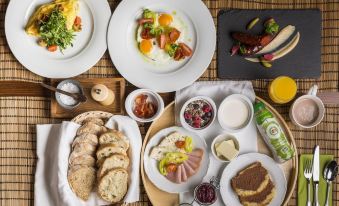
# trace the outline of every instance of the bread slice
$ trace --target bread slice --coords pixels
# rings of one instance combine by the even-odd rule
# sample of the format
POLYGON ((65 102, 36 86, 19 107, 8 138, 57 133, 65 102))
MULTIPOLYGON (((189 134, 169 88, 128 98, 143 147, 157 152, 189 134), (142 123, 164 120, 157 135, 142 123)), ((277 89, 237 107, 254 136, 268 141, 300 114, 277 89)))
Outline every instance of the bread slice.
POLYGON ((94 154, 96 150, 96 146, 94 146, 91 144, 87 142, 80 142, 76 144, 75 143, 72 153, 74 152, 75 153, 79 153, 92 155, 94 154))
POLYGON ((128 173, 125 169, 119 168, 117 169, 113 169, 109 171, 108 172, 108 173, 101 178, 98 185, 98 195, 103 199, 107 201, 112 203, 116 203, 122 200, 127 192, 128 186, 128 173))
POLYGON ((84 124, 90 122, 98 125, 99 126, 104 126, 104 121, 102 119, 94 117, 88 117, 90 118, 86 118, 82 123, 84 124))
POLYGON ((114 144, 108 144, 104 145, 101 145, 97 151, 96 154, 98 161, 102 160, 101 159, 109 156, 116 153, 120 154, 127 155, 126 150, 118 145, 114 144))
POLYGON ((70 166, 81 165, 92 167, 96 166, 95 165, 96 160, 95 159, 93 156, 86 154, 87 155, 77 156, 78 157, 70 156, 73 157, 69 159, 69 164, 70 166))
POLYGON ((268 185, 266 186, 264 190, 257 194, 244 197, 239 197, 241 203, 245 206, 263 206, 267 205, 271 202, 274 197, 276 193, 276 190, 274 185, 272 181, 270 180, 268 185))
POLYGON ((106 174, 107 172, 108 171, 115 168, 122 168, 127 170, 127 169, 129 165, 129 159, 126 155, 118 154, 114 154, 110 156, 106 158, 105 158, 99 169, 97 173, 98 178, 100 178, 106 174))
POLYGON ((85 133, 88 133, 96 135, 100 134, 102 131, 102 126, 100 126, 91 122, 88 122, 83 125, 77 130, 77 134, 78 136, 85 133))
POLYGON ((90 194, 93 189, 95 185, 95 169, 92 167, 78 167, 80 168, 76 170, 72 170, 72 171, 68 173, 68 181, 70 186, 72 190, 76 195, 77 196, 83 200, 87 201, 89 198, 90 194))
POLYGON ((79 136, 77 136, 74 140, 72 144, 72 148, 74 148, 74 146, 78 143, 86 142, 92 144, 93 146, 97 146, 98 142, 98 137, 96 135, 88 133, 84 133, 79 136))
POLYGON ((112 143, 117 144, 122 147, 126 150, 129 148, 129 142, 128 140, 121 132, 117 131, 111 131, 113 132, 109 132, 102 134, 99 138, 99 142, 102 146, 104 144, 108 144, 112 143))

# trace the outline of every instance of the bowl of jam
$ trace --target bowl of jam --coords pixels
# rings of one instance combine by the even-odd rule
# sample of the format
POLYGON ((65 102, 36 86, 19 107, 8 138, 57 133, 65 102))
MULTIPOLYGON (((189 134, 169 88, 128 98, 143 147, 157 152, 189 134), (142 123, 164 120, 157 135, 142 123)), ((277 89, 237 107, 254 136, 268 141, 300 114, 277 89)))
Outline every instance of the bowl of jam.
POLYGON ((213 121, 215 120, 216 116, 216 106, 214 102, 211 98, 204 96, 198 96, 188 100, 183 106, 180 113, 180 121, 183 127, 190 130, 201 130, 205 129, 210 126, 213 121))
POLYGON ((126 99, 125 103, 125 107, 126 111, 131 118, 139 122, 151 122, 158 118, 160 116, 164 109, 164 104, 163 100, 160 96, 160 95, 150 90, 146 89, 138 89, 129 94, 126 99))
POLYGON ((194 193, 194 197, 196 202, 200 205, 205 205, 203 206, 212 205, 217 199, 216 188, 213 184, 209 183, 202 183, 195 188, 194 193))

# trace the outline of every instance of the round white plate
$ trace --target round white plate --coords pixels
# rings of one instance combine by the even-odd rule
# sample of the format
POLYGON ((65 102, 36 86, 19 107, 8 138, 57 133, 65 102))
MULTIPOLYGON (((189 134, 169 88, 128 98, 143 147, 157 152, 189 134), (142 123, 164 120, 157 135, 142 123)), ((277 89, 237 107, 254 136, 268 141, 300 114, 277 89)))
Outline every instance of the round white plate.
POLYGON ((196 186, 202 182, 203 178, 206 174, 209 166, 209 157, 205 140, 200 137, 196 134, 189 131, 181 127, 170 127, 160 131, 153 136, 150 140, 146 146, 144 154, 144 165, 145 171, 148 177, 155 186, 164 191, 171 193, 177 193, 189 191, 193 190, 196 186), (158 160, 153 159, 149 156, 151 149, 159 144, 163 138, 176 131, 182 134, 193 137, 194 148, 200 148, 204 150, 204 153, 202 161, 200 165, 200 168, 197 173, 188 179, 186 183, 177 184, 170 181, 158 171, 158 160))
POLYGON ((123 0, 113 13, 108 30, 108 47, 111 58, 115 66, 126 79, 137 87, 150 89, 159 92, 169 92, 178 90, 191 84, 201 76, 208 67, 212 59, 215 50, 216 40, 216 31, 212 17, 208 9, 202 1, 198 0, 141 0, 123 0), (185 41, 193 50, 193 56, 182 61, 161 65, 157 64, 146 58, 140 53, 136 39, 137 20, 142 14, 142 10, 146 8, 161 13, 165 12, 173 15, 183 23, 185 30, 185 38, 189 41, 185 41))
POLYGON ((287 185, 286 179, 283 171, 275 161, 270 157, 266 155, 258 153, 249 153, 242 155, 231 161, 231 162, 224 170, 221 178, 220 185, 220 191, 222 198, 224 202, 227 206, 241 206, 240 202, 237 195, 233 190, 231 186, 231 179, 240 171, 252 163, 257 161, 261 162, 262 166, 266 168, 271 177, 271 179, 274 184, 276 188, 276 194, 274 198, 269 205, 273 206, 282 205, 286 193, 287 185))
POLYGON ((53 78, 69 78, 80 74, 88 70, 98 62, 104 53, 107 47, 106 40, 107 28, 111 12, 108 2, 103 0, 79 0, 79 15, 82 19, 82 32, 75 32, 76 36, 72 46, 63 51, 63 55, 60 51, 51 52, 37 44, 37 38, 26 34, 25 27, 30 17, 38 6, 44 3, 52 2, 52 0, 30 0, 26 1, 18 0, 11 0, 6 11, 5 22, 5 32, 8 44, 12 52, 21 64, 34 73, 44 77, 53 78))

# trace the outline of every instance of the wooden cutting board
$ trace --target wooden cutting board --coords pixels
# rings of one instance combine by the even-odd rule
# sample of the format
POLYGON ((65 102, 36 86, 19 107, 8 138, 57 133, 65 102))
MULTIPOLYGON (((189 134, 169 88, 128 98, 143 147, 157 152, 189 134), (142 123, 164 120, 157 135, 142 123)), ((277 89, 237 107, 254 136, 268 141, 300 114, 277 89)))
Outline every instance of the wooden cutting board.
MULTIPOLYGON (((90 111, 102 111, 111 113, 116 114, 124 114, 125 85, 125 81, 124 78, 75 78, 75 80, 79 81, 83 88, 86 95, 88 99, 86 102, 81 104, 76 108, 72 110, 67 110, 61 107, 57 102, 53 93, 51 96, 51 117, 56 118, 71 118, 85 112, 90 111), (95 101, 91 97, 91 88, 97 84, 103 84, 113 91, 115 94, 115 100, 113 104, 108 106, 104 106, 95 101)), ((51 85, 56 87, 58 83, 63 80, 57 79, 58 80, 51 79, 51 85)))
POLYGON ((293 78, 319 78, 321 73, 321 12, 317 9, 291 10, 283 9, 271 10, 239 9, 232 9, 228 10, 221 10, 218 15, 217 54, 218 77, 225 79, 271 79, 283 75, 289 76, 293 78), (296 27, 296 32, 292 35, 292 39, 298 30, 300 34, 300 39, 296 47, 289 53, 281 58, 274 61, 271 68, 265 68, 259 63, 250 62, 238 55, 230 56, 230 51, 234 42, 231 36, 231 32, 248 32, 252 34, 261 34, 263 31, 263 22, 272 16, 279 25, 281 29, 288 25, 292 25, 296 27), (246 30, 246 26, 250 21, 258 16, 261 20, 249 31, 246 30))

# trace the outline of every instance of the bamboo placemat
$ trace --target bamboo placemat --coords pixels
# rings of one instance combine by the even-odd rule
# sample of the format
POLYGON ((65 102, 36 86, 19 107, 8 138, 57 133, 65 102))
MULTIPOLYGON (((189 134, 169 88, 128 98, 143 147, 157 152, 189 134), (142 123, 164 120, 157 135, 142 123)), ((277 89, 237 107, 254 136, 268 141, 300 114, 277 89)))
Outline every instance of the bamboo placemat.
MULTIPOLYGON (((0 97, 0 205, 12 206, 23 205, 34 205, 34 176, 36 161, 35 148, 36 150, 35 124, 54 123, 61 121, 50 118, 50 99, 42 97, 0 97)), ((291 9, 319 8, 322 12, 323 23, 322 40, 322 74, 319 80, 302 80, 298 81, 299 92, 305 92, 316 82, 319 86, 321 91, 338 91, 339 53, 339 1, 331 0, 260 0, 203 0, 212 13, 215 23, 218 11, 223 8, 268 9, 286 8, 291 9)), ((300 153, 310 153, 315 144, 319 144, 323 153, 333 154, 337 161, 339 156, 338 126, 339 122, 339 106, 327 106, 326 115, 323 122, 315 128, 306 130, 299 129, 291 124, 288 117, 288 110, 290 105, 274 105, 288 123, 294 135, 300 153)), ((9 0, 0 0, 0 80, 15 80, 35 82, 40 82, 46 80, 25 69, 14 57, 8 47, 5 36, 4 27, 5 12, 9 0)), ((119 75, 106 52, 100 61, 91 69, 80 77, 118 77, 119 75)), ((216 58, 214 57, 209 67, 199 80, 217 80, 216 58)), ((258 95, 267 99, 265 94, 268 80, 258 80, 252 82, 258 95)), ((339 205, 339 183, 334 183, 333 205, 339 205)), ((150 205, 147 196, 141 186, 141 202, 133 205, 150 205)), ((109 0, 113 12, 120 0, 109 0)), ((170 102, 173 98, 173 94, 164 94, 165 102, 170 102)), ((148 125, 140 125, 142 135, 146 133, 148 125)), ((296 195, 294 194, 288 205, 296 205, 296 195)), ((127 91, 133 89, 129 84, 127 91)))

